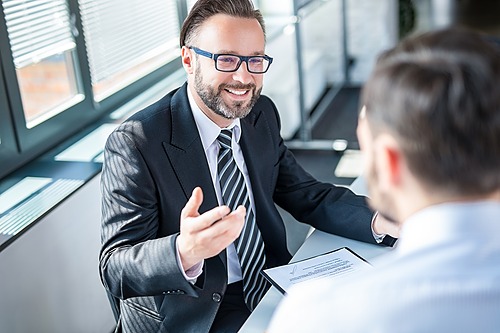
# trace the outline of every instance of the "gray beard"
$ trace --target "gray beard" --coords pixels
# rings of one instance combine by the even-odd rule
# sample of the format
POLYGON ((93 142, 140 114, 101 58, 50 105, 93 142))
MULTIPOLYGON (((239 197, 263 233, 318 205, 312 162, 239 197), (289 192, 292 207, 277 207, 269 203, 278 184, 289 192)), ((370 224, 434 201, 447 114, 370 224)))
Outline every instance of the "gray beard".
POLYGON ((262 88, 256 90, 256 86, 253 84, 222 84, 218 86, 217 90, 212 88, 203 82, 203 78, 199 67, 197 67, 195 71, 195 84, 194 86, 195 90, 205 105, 216 114, 227 119, 245 118, 250 112, 260 96, 262 88), (235 102, 228 106, 221 96, 223 89, 242 89, 251 90, 252 96, 249 102, 245 104, 244 102, 235 102))

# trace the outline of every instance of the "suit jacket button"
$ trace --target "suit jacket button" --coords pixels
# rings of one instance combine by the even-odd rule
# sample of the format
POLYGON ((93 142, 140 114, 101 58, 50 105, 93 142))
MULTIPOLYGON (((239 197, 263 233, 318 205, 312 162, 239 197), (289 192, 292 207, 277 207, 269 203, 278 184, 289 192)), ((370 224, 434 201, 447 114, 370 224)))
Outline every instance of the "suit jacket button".
POLYGON ((222 298, 220 293, 213 293, 212 296, 212 300, 217 303, 221 302, 222 298))

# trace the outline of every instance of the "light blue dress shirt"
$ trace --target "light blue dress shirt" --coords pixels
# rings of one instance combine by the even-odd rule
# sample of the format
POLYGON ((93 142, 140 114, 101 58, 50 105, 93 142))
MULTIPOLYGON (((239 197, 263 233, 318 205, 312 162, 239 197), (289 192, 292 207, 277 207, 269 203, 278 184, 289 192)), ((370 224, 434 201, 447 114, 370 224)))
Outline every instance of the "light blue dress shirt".
POLYGON ((441 204, 424 209, 411 216, 402 227, 401 236, 395 250, 373 262, 374 267, 345 277, 341 280, 323 280, 293 288, 278 308, 267 333, 290 332, 453 332, 500 332, 500 203, 492 201, 478 202, 441 204))

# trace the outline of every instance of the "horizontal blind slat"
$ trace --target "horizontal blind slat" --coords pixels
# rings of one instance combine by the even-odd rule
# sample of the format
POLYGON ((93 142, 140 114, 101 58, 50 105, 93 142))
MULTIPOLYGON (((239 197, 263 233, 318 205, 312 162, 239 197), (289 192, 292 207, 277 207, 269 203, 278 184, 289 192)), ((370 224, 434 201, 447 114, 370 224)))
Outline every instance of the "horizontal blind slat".
POLYGON ((178 39, 179 31, 179 25, 176 2, 175 0, 130 0, 126 2, 114 0, 104 2, 96 0, 83 0, 79 2, 91 73, 92 82, 96 83, 128 69, 132 66, 146 61, 153 54, 157 54, 156 50, 174 50, 178 44, 171 41, 178 39))
POLYGON ((69 21, 69 11, 65 0, 33 0, 29 1, 11 0, 5 0, 1 3, 4 9, 8 35, 16 68, 20 68, 29 65, 38 61, 74 47, 75 45, 69 21))

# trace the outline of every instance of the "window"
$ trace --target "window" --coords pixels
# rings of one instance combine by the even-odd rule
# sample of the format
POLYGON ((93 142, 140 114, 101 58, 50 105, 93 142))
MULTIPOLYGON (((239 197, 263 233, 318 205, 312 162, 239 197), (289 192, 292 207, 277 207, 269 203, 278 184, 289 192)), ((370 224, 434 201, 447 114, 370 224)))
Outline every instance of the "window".
POLYGON ((69 11, 65 0, 51 0, 27 1, 5 0, 3 4, 8 36, 24 112, 25 126, 31 128, 84 99, 81 90, 81 82, 77 80, 75 65, 76 61, 75 52, 76 46, 71 29, 69 11))
POLYGON ((82 19, 83 30, 86 42, 93 90, 95 100, 99 101, 127 85, 146 75, 176 58, 179 54, 178 40, 179 32, 179 17, 175 1, 155 0, 146 1, 140 0, 129 0, 125 6, 122 0, 101 1, 95 0, 82 0, 79 2, 82 19))
POLYGON ((184 0, 3 0, 0 5, 0 31, 5 32, 0 34, 0 156, 0 179, 4 176, 86 128, 181 67, 178 39, 180 25, 186 14, 186 4, 184 0))

